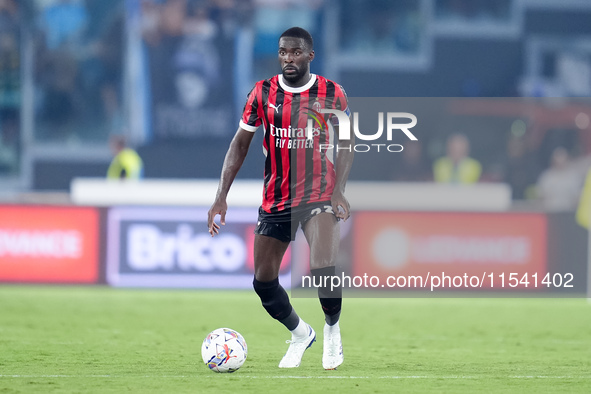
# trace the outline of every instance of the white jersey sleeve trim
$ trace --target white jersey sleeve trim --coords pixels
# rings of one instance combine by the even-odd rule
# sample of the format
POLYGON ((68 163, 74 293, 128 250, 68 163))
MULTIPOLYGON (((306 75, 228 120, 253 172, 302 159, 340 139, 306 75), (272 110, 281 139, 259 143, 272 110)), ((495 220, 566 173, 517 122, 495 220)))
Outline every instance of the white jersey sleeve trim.
POLYGON ((239 126, 239 127, 247 131, 251 132, 255 132, 258 128, 257 126, 252 126, 245 123, 241 120, 240 119, 239 126))

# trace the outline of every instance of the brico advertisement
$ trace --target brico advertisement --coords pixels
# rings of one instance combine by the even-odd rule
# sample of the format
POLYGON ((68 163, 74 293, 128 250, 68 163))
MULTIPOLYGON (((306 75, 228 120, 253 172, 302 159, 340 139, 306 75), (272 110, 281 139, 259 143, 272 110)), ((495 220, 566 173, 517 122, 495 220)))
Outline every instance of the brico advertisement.
MULTIPOLYGON (((220 233, 213 238, 207 231, 207 208, 128 207, 117 207, 109 210, 107 229, 107 282, 112 286, 141 287, 229 288, 252 288, 254 269, 252 250, 253 231, 257 218, 257 209, 233 209, 226 214, 226 225, 221 226, 220 233)), ((289 250, 284 259, 280 273, 280 279, 288 283, 291 254, 289 250)))
POLYGON ((92 208, 61 207, 11 206, 0 206, 0 281, 10 282, 57 283, 95 283, 98 278, 98 243, 99 223, 97 210, 92 208))

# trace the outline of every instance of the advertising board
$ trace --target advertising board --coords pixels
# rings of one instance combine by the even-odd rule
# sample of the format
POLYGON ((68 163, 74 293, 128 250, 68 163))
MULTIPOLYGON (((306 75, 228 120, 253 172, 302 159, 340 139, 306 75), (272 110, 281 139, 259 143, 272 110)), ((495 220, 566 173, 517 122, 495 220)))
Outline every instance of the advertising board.
POLYGON ((493 289, 513 287, 535 289, 533 279, 540 284, 547 272, 547 224, 545 215, 533 213, 488 213, 360 212, 355 216, 354 235, 354 254, 352 274, 358 277, 376 277, 375 282, 387 283, 390 288, 398 279, 399 287, 406 287, 410 280, 416 285, 427 283, 427 287, 455 288, 474 287, 493 289))
MULTIPOLYGON (((226 217, 227 224, 221 227, 220 233, 213 238, 207 231, 207 208, 139 207, 117 207, 109 209, 107 232, 107 282, 114 286, 216 288, 252 288, 254 269, 252 254, 253 231, 257 218, 257 208, 231 210, 226 217)), ((289 281, 290 252, 288 251, 282 265, 280 279, 287 285, 289 281)))
POLYGON ((98 211, 93 208, 67 207, 11 206, 0 206, 0 281, 13 282, 80 283, 95 283, 98 279, 98 268, 99 252, 98 248, 99 218, 98 211))

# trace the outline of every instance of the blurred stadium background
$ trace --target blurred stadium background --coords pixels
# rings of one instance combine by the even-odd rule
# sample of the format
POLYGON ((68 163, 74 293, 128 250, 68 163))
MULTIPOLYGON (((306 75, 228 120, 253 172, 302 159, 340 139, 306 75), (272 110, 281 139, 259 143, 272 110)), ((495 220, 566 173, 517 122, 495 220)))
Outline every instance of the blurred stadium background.
MULTIPOLYGON (((403 154, 359 154, 349 180, 355 210, 413 211, 424 229, 437 227, 420 212, 445 211, 493 212, 503 218, 493 234, 483 233, 493 247, 526 213, 543 219, 541 226, 524 226, 523 232, 512 234, 528 255, 513 262, 516 268, 575 272, 576 289, 584 293, 586 273, 586 233, 574 220, 584 179, 591 162, 591 4, 583 0, 368 0, 245 1, 225 0, 1 0, 0 9, 0 163, 4 273, 1 281, 70 281, 66 278, 29 277, 40 257, 58 260, 65 256, 91 256, 94 273, 88 281, 104 282, 109 262, 127 266, 133 237, 149 244, 186 239, 189 245, 203 235, 201 215, 212 199, 225 151, 235 130, 245 98, 254 81, 276 73, 276 37, 288 26, 298 25, 310 30, 315 38, 317 55, 311 69, 344 85, 352 101, 364 105, 363 97, 399 98, 396 109, 419 113, 418 142, 405 142, 403 154), (482 169, 476 183, 449 193, 437 187, 432 166, 445 154, 448 136, 461 132, 482 169), (130 185, 103 182, 112 155, 108 142, 112 135, 124 136, 144 160, 144 188, 131 191, 130 185), (61 214, 72 202, 92 206, 82 215, 61 214), (26 231, 62 231, 62 238, 31 238, 26 231), (155 205, 199 206, 188 214, 181 208, 146 208, 155 205), (22 259, 33 262, 21 274, 13 272, 22 259), (59 224, 55 217, 76 217, 81 223, 59 224), (137 212, 115 207, 120 204, 145 206, 137 212), (151 221, 152 226, 136 227, 133 223, 151 221), (370 198, 381 193, 383 202, 370 198), (84 195, 73 199, 71 191, 84 195)), ((239 177, 234 205, 250 207, 230 233, 238 238, 220 249, 217 255, 207 247, 199 252, 209 256, 238 256, 233 265, 219 267, 209 261, 200 267, 194 255, 184 269, 173 249, 155 265, 141 268, 152 273, 168 269, 179 272, 250 273, 248 253, 249 222, 258 203, 260 177, 262 173, 259 133, 239 177)), ((473 216, 468 221, 424 234, 406 227, 402 246, 408 249, 416 237, 442 234, 466 241, 464 232, 484 217, 473 216)), ((503 265, 504 259, 483 250, 475 259, 503 265)), ((359 243, 355 220, 348 245, 359 243)), ((460 257, 452 253, 446 259, 454 264, 460 257)), ((190 286, 191 276, 178 282, 190 286)), ((140 241, 138 256, 146 257, 140 241)), ((386 248, 381 254, 397 254, 386 248)))
MULTIPOLYGON (((259 132, 229 198, 228 224, 221 236, 211 239, 205 230, 206 213, 214 195, 224 155, 237 126, 246 95, 256 80, 276 74, 276 37, 294 24, 308 29, 315 38, 316 56, 311 70, 341 83, 359 109, 381 97, 385 110, 418 113, 417 143, 402 137, 403 153, 357 154, 347 191, 354 210, 352 220, 342 225, 343 249, 339 262, 353 275, 424 275, 426 271, 473 275, 510 273, 529 274, 530 285, 520 282, 511 296, 586 296, 588 232, 574 220, 584 181, 591 164, 591 1, 583 0, 0 0, 0 359, 0 387, 29 392, 35 383, 41 392, 142 388, 170 393, 171 376, 177 392, 191 392, 200 338, 217 326, 229 325, 245 334, 253 352, 244 372, 262 380, 240 388, 259 392, 271 386, 286 389, 282 381, 273 381, 281 350, 270 344, 284 339, 273 321, 267 318, 252 291, 131 291, 103 286, 69 287, 11 286, 7 284, 107 284, 114 287, 250 288, 253 270, 252 241, 263 168, 259 132), (449 136, 462 133, 482 171, 471 185, 438 182, 432 168, 445 153, 449 136), (124 136, 144 161, 144 179, 138 182, 106 182, 110 136, 124 136), (531 275, 551 273, 549 286, 532 287, 531 275), (211 303, 232 311, 205 318, 211 303), (118 374, 132 379, 108 380, 118 374)), ((344 332, 350 354, 342 376, 391 377, 410 390, 493 391, 543 391, 549 388, 588 392, 588 307, 583 300, 351 300, 344 332), (396 328, 367 332, 367 311, 380 318, 375 325, 396 328)), ((282 282, 288 286, 290 271, 301 273, 307 263, 306 244, 300 236, 292 246, 281 269, 282 282)), ((388 381, 359 381, 362 388, 391 393, 388 381)), ((292 390, 334 389, 301 380, 292 390)), ((319 311, 314 300, 298 300, 303 311, 319 311)), ((201 384, 221 388, 231 381, 213 382, 205 377, 201 384)), ((321 375, 310 366, 300 371, 304 375, 321 375)), ((503 291, 498 281, 488 291, 503 291)))
MULTIPOLYGON (((107 142, 110 134, 125 134, 145 160, 145 178, 217 178, 228 140, 233 135, 245 97, 255 81, 276 73, 276 38, 288 26, 299 25, 310 30, 316 39, 316 57, 312 70, 342 83, 350 97, 565 97, 565 102, 586 105, 591 92, 590 4, 583 0, 400 0, 340 1, 126 0, 85 1, 81 0, 4 0, 0 3, 2 44, 0 78, 1 141, 0 172, 4 194, 13 191, 68 191, 72 177, 104 175, 111 157, 107 142)), ((510 183, 516 200, 536 198, 526 191, 549 165, 553 148, 565 146, 572 160, 581 159, 591 151, 588 111, 577 118, 562 113, 564 119, 521 118, 497 105, 487 109, 474 108, 470 116, 505 116, 514 121, 493 132, 476 127, 459 130, 445 124, 421 131, 421 158, 428 166, 444 152, 447 135, 459 131, 469 135, 473 156, 483 163, 482 181, 510 183)), ((378 180, 397 180, 396 161, 389 167, 375 169, 370 176, 378 180)), ((248 161, 240 177, 260 178, 260 157, 248 161)), ((369 175, 355 170, 353 180, 369 175)))

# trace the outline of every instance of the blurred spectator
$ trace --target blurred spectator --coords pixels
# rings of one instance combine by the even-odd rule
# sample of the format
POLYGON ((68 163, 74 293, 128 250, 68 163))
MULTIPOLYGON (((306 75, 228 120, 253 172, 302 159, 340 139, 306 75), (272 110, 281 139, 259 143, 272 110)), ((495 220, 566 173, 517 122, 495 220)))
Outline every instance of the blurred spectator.
POLYGON ((124 137, 119 135, 113 135, 110 139, 109 144, 114 157, 108 169, 107 174, 107 179, 140 179, 143 175, 143 161, 137 153, 136 151, 126 146, 126 141, 124 137))
POLYGON ((20 104, 20 37, 19 14, 16 4, 13 0, 0 0, 0 109, 16 110, 20 104))
POLYGON ((50 139, 65 139, 75 136, 74 118, 80 111, 83 100, 79 89, 80 69, 77 57, 82 55, 78 51, 82 49, 83 34, 88 22, 88 16, 85 6, 80 1, 72 0, 58 0, 44 5, 39 9, 40 31, 43 41, 41 45, 36 63, 37 73, 38 100, 40 104, 38 115, 47 129, 44 136, 50 139))
POLYGON ((145 0, 142 4, 142 36, 147 49, 146 65, 149 75, 148 89, 150 93, 149 112, 153 129, 153 139, 183 139, 210 136, 221 137, 228 133, 231 128, 229 124, 232 118, 233 69, 235 34, 229 38, 222 32, 229 32, 233 29, 232 14, 228 10, 228 0, 224 2, 175 0, 151 1, 145 0), (211 13, 216 13, 219 23, 215 21, 211 13))
POLYGON ((219 55, 214 42, 219 33, 217 26, 209 17, 209 10, 203 5, 198 4, 189 8, 183 25, 183 38, 174 57, 173 62, 174 67, 177 72, 175 83, 177 90, 178 100, 185 108, 197 108, 203 106, 219 79, 219 55))
POLYGON ((511 186, 512 194, 512 199, 517 200, 532 198, 530 191, 535 184, 536 170, 536 161, 528 151, 526 145, 526 141, 521 137, 516 137, 512 136, 507 143, 507 157, 504 172, 504 181, 511 186))
POLYGON ((87 26, 89 18, 85 5, 79 0, 58 0, 45 7, 41 15, 41 20, 42 28, 45 33, 46 41, 46 48, 51 51, 66 46, 70 46, 77 48, 81 46, 84 30, 87 26))
POLYGON ((385 0, 370 0, 364 3, 352 0, 346 0, 342 8, 341 26, 347 26, 342 31, 344 49, 359 53, 370 53, 376 55, 389 55, 400 52, 415 52, 419 49, 421 36, 419 1, 402 0, 394 2, 385 0))
POLYGON ((11 175, 16 174, 19 166, 19 147, 20 143, 19 138, 19 111, 15 110, 0 110, 0 175, 11 175))
POLYGON ((401 160, 395 166, 392 176, 392 180, 403 182, 413 182, 432 181, 432 172, 424 157, 423 153, 422 144, 418 141, 406 143, 400 157, 401 160))
POLYGON ((551 163, 550 167, 542 172, 537 184, 537 193, 543 204, 544 208, 550 211, 575 211, 581 188, 581 179, 578 171, 570 162, 570 157, 568 151, 562 147, 554 148, 551 158, 551 163))
POLYGON ((100 98, 102 105, 102 115, 105 119, 108 125, 107 127, 109 132, 113 132, 124 127, 124 121, 122 118, 122 100, 123 68, 125 24, 124 13, 122 7, 118 7, 116 13, 112 14, 105 24, 96 42, 96 53, 99 64, 98 82, 100 98))
POLYGON ((441 183, 471 184, 479 181, 482 169, 481 164, 476 160, 469 156, 470 145, 468 140, 464 134, 452 134, 447 141, 447 152, 446 156, 439 158, 434 164, 433 168, 434 180, 441 183))
POLYGON ((228 39, 233 39, 236 33, 236 30, 241 26, 250 25, 252 21, 252 12, 253 14, 252 0, 210 0, 211 8, 211 16, 213 21, 215 21, 224 36, 228 39))
POLYGON ((79 65, 69 52, 62 50, 57 50, 52 52, 47 52, 37 61, 38 71, 38 84, 41 103, 39 117, 47 123, 49 133, 47 137, 51 139, 60 139, 71 137, 74 132, 73 122, 76 114, 79 110, 82 103, 77 86, 79 74, 79 65))
POLYGON ((254 0, 255 11, 254 12, 254 25, 256 33, 255 52, 258 55, 272 55, 276 58, 277 50, 277 37, 287 28, 293 26, 299 26, 309 31, 313 37, 317 29, 317 21, 318 11, 324 0, 254 0))
POLYGON ((160 40, 160 33, 159 29, 160 25, 160 11, 162 6, 153 1, 145 0, 141 0, 141 30, 144 41, 151 46, 157 45, 160 40))
POLYGON ((121 128, 123 122, 121 114, 122 103, 121 99, 124 49, 124 2, 117 0, 105 0, 89 2, 81 0, 57 0, 49 2, 36 2, 33 11, 38 22, 37 39, 37 52, 34 61, 36 70, 35 79, 35 103, 36 117, 35 138, 39 141, 55 141, 66 140, 71 142, 92 141, 106 141, 110 132, 121 128))
POLYGON ((0 175, 12 175, 17 173, 20 153, 20 121, 21 86, 20 69, 21 65, 20 56, 20 39, 19 10, 17 4, 14 0, 0 0, 0 175))

